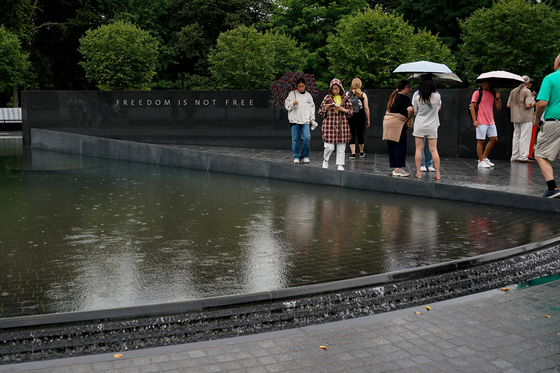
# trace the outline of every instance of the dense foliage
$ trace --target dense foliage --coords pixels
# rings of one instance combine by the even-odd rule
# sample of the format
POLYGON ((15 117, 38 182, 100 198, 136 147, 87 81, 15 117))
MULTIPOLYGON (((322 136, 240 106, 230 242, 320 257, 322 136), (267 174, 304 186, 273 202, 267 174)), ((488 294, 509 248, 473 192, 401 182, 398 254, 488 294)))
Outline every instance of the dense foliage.
POLYGON ((330 64, 330 71, 344 83, 349 84, 354 77, 360 77, 365 87, 383 88, 392 87, 401 79, 409 77, 391 73, 399 64, 414 61, 425 60, 447 64, 451 69, 455 69, 455 63, 449 49, 438 41, 436 37, 425 31, 414 33, 414 28, 405 22, 401 16, 385 13, 379 7, 374 10, 368 10, 339 23, 336 33, 328 37, 328 56, 330 64))
POLYGON ((95 30, 88 31, 85 37, 81 38, 79 51, 83 54, 85 61, 80 62, 86 71, 86 75, 89 80, 95 82, 98 88, 102 90, 149 90, 154 84, 152 80, 156 73, 157 52, 158 44, 154 37, 130 23, 122 21, 118 21, 110 25, 102 26, 95 30))
MULTIPOLYGON (((466 82, 472 82, 473 76, 491 69, 501 69, 529 75, 538 80, 551 71, 552 60, 558 53, 558 11, 560 0, 459 0, 453 1, 407 0, 34 0, 5 0, 0 3, 0 25, 18 38, 23 55, 27 55, 31 65, 27 71, 25 85, 40 89, 95 89, 100 82, 86 76, 87 61, 80 52, 80 40, 89 31, 120 22, 133 25, 149 34, 158 44, 151 80, 139 85, 156 89, 222 89, 242 86, 246 89, 261 88, 274 74, 277 79, 291 55, 302 56, 297 66, 306 72, 315 74, 320 87, 325 88, 334 73, 346 80, 358 75, 372 87, 392 85, 396 79, 390 72, 400 63, 422 59, 430 59, 451 64, 455 72, 466 82), (252 71, 262 70, 262 81, 239 79, 248 72, 232 70, 239 67, 232 62, 240 52, 218 41, 236 36, 236 43, 240 42, 239 30, 250 30, 255 41, 252 71), (277 62, 269 69, 270 55, 276 55, 277 62), (275 51, 284 48, 285 62, 275 51)), ((9 101, 11 93, 7 89, 0 93, 0 106, 9 101)), ((2 70, 18 69, 4 60, 2 70)), ((112 77, 122 80, 121 70, 112 77)), ((105 82, 102 86, 121 87, 105 82)))
MULTIPOLYGON (((321 0, 280 0, 278 6, 272 14, 269 22, 266 26, 276 31, 284 33, 293 37, 308 51, 306 70, 313 72, 320 81, 330 81, 328 61, 326 56, 328 48, 327 43, 327 37, 335 31, 337 23, 343 19, 369 7, 366 0, 349 0, 343 1, 321 0)), ((323 88, 328 87, 325 82, 323 88)))
POLYGON ((211 73, 219 89, 231 89, 235 90, 250 89, 267 89, 280 76, 286 71, 299 71, 303 68, 305 61, 305 52, 299 48, 296 41, 285 35, 268 31, 264 33, 260 33, 253 27, 240 26, 219 36, 216 47, 211 50, 209 57, 211 73))
POLYGON ((472 16, 461 23, 463 33, 462 37, 463 43, 461 48, 465 62, 464 76, 471 82, 482 72, 496 70, 504 70, 523 75, 528 75, 539 82, 547 74, 551 72, 554 59, 560 51, 560 15, 558 11, 543 3, 532 4, 522 0, 502 0, 490 8, 476 10, 472 16))
POLYGON ((0 26, 0 91, 10 90, 19 86, 24 86, 27 81, 30 64, 28 60, 28 54, 23 51, 21 47, 20 42, 17 36, 8 31, 2 26, 0 26))
POLYGON ((401 0, 400 5, 397 10, 413 26, 419 29, 425 29, 436 35, 450 48, 455 50, 460 40, 461 29, 458 21, 468 18, 475 10, 485 7, 491 7, 494 0, 443 0, 439 1, 427 0, 401 0))

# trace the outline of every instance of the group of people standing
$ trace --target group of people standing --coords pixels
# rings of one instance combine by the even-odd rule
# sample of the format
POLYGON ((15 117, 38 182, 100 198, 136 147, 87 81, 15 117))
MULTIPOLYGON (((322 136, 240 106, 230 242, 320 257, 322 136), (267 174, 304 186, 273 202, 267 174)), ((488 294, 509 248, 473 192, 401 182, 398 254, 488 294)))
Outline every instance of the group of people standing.
MULTIPOLYGON (((336 150, 336 163, 338 170, 344 170, 345 160, 346 144, 350 142, 350 159, 356 159, 356 140, 358 145, 359 157, 364 159, 364 130, 370 125, 369 106, 366 94, 361 91, 362 84, 360 79, 356 78, 352 80, 351 90, 346 93, 340 80, 335 78, 330 82, 328 94, 324 98, 318 112, 324 119, 322 125, 322 137, 324 144, 323 168, 328 168, 328 163, 332 154, 336 150)), ((291 92, 285 100, 285 106, 288 111, 288 118, 291 125, 293 159, 293 163, 309 163, 310 123, 313 130, 316 126, 315 115, 315 106, 311 95, 305 91, 305 80, 301 77, 296 83, 298 88, 291 92), (302 143, 300 154, 300 139, 302 143)))
MULTIPOLYGON (((420 84, 420 90, 414 95, 414 105, 409 97, 411 90, 410 82, 404 80, 399 83, 397 90, 392 93, 387 108, 387 114, 385 119, 383 140, 387 140, 389 158, 393 176, 410 176, 404 169, 406 162, 407 137, 406 133, 411 116, 415 115, 415 128, 413 135, 416 139, 416 150, 415 159, 417 168, 416 177, 421 178, 421 171, 435 171, 435 179, 440 179, 439 164, 439 155, 437 149, 437 130, 439 126, 439 117, 438 112, 441 107, 441 98, 430 77, 426 76, 420 84), (426 156, 424 149, 425 142, 430 153, 426 156)), ((328 168, 331 155, 336 150, 336 164, 338 170, 344 170, 345 160, 346 144, 350 143, 350 159, 356 159, 356 142, 358 146, 359 158, 364 158, 364 136, 365 128, 370 126, 369 105, 367 95, 361 91, 362 84, 359 78, 353 79, 350 90, 346 93, 340 80, 335 78, 330 82, 328 94, 324 98, 318 112, 324 119, 322 125, 322 139, 324 143, 323 168, 328 168)), ((288 118, 291 125, 293 159, 294 163, 309 163, 310 124, 312 129, 316 128, 315 115, 315 107, 312 96, 305 90, 305 82, 301 77, 296 83, 298 88, 291 92, 285 100, 285 107, 288 111, 288 118), (300 153, 300 140, 302 144, 300 153)))
MULTIPOLYGON (((390 97, 383 123, 383 140, 387 141, 389 160, 393 176, 405 177, 411 175, 403 169, 406 165, 407 129, 412 125, 415 142, 415 152, 416 178, 422 178, 421 172, 434 171, 434 179, 440 179, 440 159, 437 148, 439 117, 442 101, 429 74, 422 78, 419 89, 410 100, 411 86, 408 80, 402 80, 390 97)), ((507 105, 511 112, 514 130, 511 161, 530 162, 529 155, 530 139, 533 125, 539 125, 541 114, 545 122, 541 127, 535 150, 535 157, 547 182, 548 189, 544 196, 550 198, 560 197, 560 192, 554 180, 550 161, 560 157, 560 54, 554 64, 555 72, 546 77, 537 103, 530 88, 532 80, 523 75, 524 83, 511 92, 507 105)), ((324 97, 318 112, 324 119, 322 125, 322 139, 324 143, 323 168, 328 168, 329 160, 336 147, 336 163, 338 170, 344 170, 346 144, 350 142, 350 159, 356 159, 356 141, 360 157, 364 158, 364 129, 370 126, 370 115, 367 95, 361 91, 361 81, 356 77, 352 82, 351 90, 346 93, 340 80, 334 79, 330 82, 328 94, 324 97)), ((501 109, 500 93, 492 90, 492 80, 482 80, 480 84, 480 89, 474 92, 471 99, 470 113, 476 131, 478 168, 489 168, 495 166, 487 157, 498 140, 493 111, 501 109), (489 142, 484 146, 487 137, 489 142)), ((285 102, 292 133, 292 146, 294 163, 309 163, 310 124, 312 129, 317 127, 313 97, 306 90, 305 80, 298 79, 297 89, 291 92, 285 102), (300 140, 303 147, 300 153, 300 140)))
POLYGON ((415 152, 416 178, 422 178, 421 172, 431 171, 435 172, 434 178, 440 180, 440 160, 437 148, 438 129, 440 124, 439 117, 439 111, 441 107, 441 98, 430 75, 424 75, 420 84, 420 88, 413 96, 412 101, 409 97, 411 90, 411 84, 406 80, 400 81, 396 90, 392 93, 387 106, 387 112, 384 118, 383 127, 383 140, 387 140, 390 167, 393 168, 392 176, 408 177, 410 174, 404 170, 406 164, 407 130, 412 124, 415 141, 415 152), (428 149, 429 153, 424 150, 428 149))

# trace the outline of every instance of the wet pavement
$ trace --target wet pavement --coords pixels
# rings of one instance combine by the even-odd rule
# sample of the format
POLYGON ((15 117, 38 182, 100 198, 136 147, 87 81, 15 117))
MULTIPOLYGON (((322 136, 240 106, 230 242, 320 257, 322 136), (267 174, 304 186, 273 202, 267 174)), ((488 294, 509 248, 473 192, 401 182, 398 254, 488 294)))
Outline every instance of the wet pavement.
MULTIPOLYGON (((523 163, 492 159, 495 166, 487 169, 477 167, 477 159, 463 158, 442 157, 440 166, 441 180, 434 180, 434 172, 422 172, 422 179, 417 181, 451 185, 463 187, 534 196, 542 196, 546 189, 546 184, 537 163, 523 163)), ((288 150, 266 149, 234 148, 187 145, 189 146, 176 146, 181 148, 212 153, 224 154, 238 157, 292 163, 292 152, 288 150)), ((364 158, 358 158, 349 161, 347 152, 343 173, 347 171, 392 177, 387 154, 366 154, 364 158)), ((292 167, 322 167, 323 151, 312 151, 310 157, 310 163, 294 165, 292 167)), ((406 169, 411 175, 402 179, 414 179, 415 172, 414 156, 408 156, 406 169)), ((336 171, 335 158, 331 156, 329 168, 336 171)))
POLYGON ((220 372, 266 373, 271 372, 355 372, 505 372, 510 373, 557 372, 560 365, 560 279, 536 286, 525 284, 511 287, 510 291, 498 290, 429 305, 431 310, 421 307, 333 323, 243 337, 136 351, 115 352, 107 354, 6 366, 0 366, 0 372, 36 371, 53 373, 80 372, 195 372, 199 373, 220 372))
MULTIPOLYGON (((157 372, 161 371, 180 372, 483 372, 557 372, 560 365, 560 280, 556 280, 539 286, 513 285, 510 291, 497 290, 430 305, 431 310, 421 307, 333 323, 242 337, 135 351, 129 351, 49 361, 0 366, 0 372, 32 371, 37 370, 48 372, 157 372)), ((424 173, 423 179, 416 182, 444 183, 465 188, 506 192, 514 199, 519 195, 541 196, 545 189, 544 179, 537 165, 493 160, 496 165, 493 169, 477 170, 475 159, 443 158, 441 168, 442 180, 433 180, 433 173, 424 173)), ((243 149, 187 146, 188 149, 282 162, 291 163, 291 152, 282 150, 243 149)), ((367 155, 365 159, 347 162, 345 171, 369 173, 390 177, 387 155, 367 155)), ((293 167, 320 167, 322 152, 312 152, 311 165, 293 165, 293 167)), ((413 157, 408 157, 409 165, 413 165, 413 157)), ((553 166, 559 172, 556 162, 553 166)))

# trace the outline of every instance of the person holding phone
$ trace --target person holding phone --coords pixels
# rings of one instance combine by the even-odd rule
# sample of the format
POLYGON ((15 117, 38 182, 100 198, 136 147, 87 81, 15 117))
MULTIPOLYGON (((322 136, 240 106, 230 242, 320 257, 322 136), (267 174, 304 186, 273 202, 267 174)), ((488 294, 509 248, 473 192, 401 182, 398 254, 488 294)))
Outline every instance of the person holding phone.
POLYGON ((348 96, 344 94, 344 89, 340 80, 335 78, 330 82, 329 91, 323 100, 319 109, 319 113, 324 119, 322 125, 322 138, 324 142, 324 149, 323 168, 328 168, 328 161, 335 148, 335 143, 337 152, 336 157, 336 163, 340 171, 344 170, 346 144, 351 140, 351 133, 347 118, 353 116, 353 107, 348 96))
POLYGON ((310 162, 309 158, 310 154, 310 141, 311 137, 310 130, 310 124, 316 125, 315 118, 315 106, 312 95, 306 91, 306 82, 302 77, 296 81, 297 89, 289 93, 285 101, 285 107, 288 111, 288 117, 291 127, 292 141, 293 163, 298 165, 301 161, 306 164, 310 162), (300 139, 302 145, 300 150, 300 139))

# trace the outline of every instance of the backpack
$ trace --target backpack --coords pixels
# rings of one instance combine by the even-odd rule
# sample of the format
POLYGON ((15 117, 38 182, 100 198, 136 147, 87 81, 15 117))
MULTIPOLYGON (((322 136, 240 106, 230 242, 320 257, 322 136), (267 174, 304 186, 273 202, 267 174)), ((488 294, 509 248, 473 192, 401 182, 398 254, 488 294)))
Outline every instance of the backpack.
MULTIPOLYGON (((478 118, 478 111, 480 103, 482 99, 483 91, 482 87, 478 88, 479 94, 477 101, 477 105, 475 111, 475 116, 477 120, 478 118)), ((469 103, 468 110, 467 112, 468 116, 472 118, 471 115, 471 109, 472 103, 473 102, 469 103)), ((493 90, 491 91, 494 96, 494 100, 495 98, 495 93, 493 90)))
POLYGON ((359 96, 355 95, 352 91, 348 91, 349 94, 348 95, 349 99, 352 104, 354 113, 358 113, 361 110, 363 110, 363 103, 359 96))

